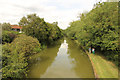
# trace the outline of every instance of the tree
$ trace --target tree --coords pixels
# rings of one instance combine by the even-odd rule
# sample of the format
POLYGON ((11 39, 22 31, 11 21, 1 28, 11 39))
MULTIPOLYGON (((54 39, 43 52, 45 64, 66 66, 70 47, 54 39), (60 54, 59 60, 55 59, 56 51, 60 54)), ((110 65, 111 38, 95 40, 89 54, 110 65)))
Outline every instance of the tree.
POLYGON ((11 30, 11 26, 10 23, 5 23, 1 24, 3 32, 5 30, 10 31, 11 30))
POLYGON ((35 37, 39 40, 39 42, 42 44, 48 44, 52 42, 50 41, 53 41, 57 39, 59 37, 61 37, 61 33, 60 30, 57 25, 59 23, 55 22, 51 24, 46 22, 45 22, 43 18, 41 18, 35 14, 29 14, 31 15, 27 15, 27 17, 24 17, 20 20, 19 25, 23 27, 23 32, 26 32, 24 33, 30 36, 35 37))
POLYGON ((72 39, 77 39, 81 46, 83 46, 87 49, 90 46, 96 48, 96 50, 101 51, 102 51, 102 54, 106 56, 109 59, 117 62, 119 52, 118 51, 120 50, 119 47, 118 42, 119 44, 119 34, 120 34, 119 32, 120 26, 118 26, 118 2, 110 3, 105 3, 107 2, 100 3, 100 2, 96 4, 94 9, 93 9, 89 12, 86 14, 82 13, 81 15, 80 13, 80 20, 74 21, 70 24, 70 26, 66 31, 66 35, 72 39))
POLYGON ((30 36, 27 36, 23 34, 19 35, 11 44, 7 44, 3 45, 2 52, 2 77, 5 78, 9 77, 14 78, 23 78, 27 77, 28 67, 28 63, 29 57, 34 55, 35 54, 39 53, 41 50, 41 46, 38 40, 37 39, 30 36))

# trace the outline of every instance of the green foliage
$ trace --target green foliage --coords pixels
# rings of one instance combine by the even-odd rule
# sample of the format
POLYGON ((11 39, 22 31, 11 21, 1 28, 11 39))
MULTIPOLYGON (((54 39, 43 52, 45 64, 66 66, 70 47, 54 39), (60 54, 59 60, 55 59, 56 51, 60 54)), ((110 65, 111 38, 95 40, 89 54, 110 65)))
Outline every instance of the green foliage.
POLYGON ((5 78, 9 77, 16 78, 21 78, 26 76, 27 74, 26 69, 27 71, 27 66, 28 64, 26 60, 28 60, 24 57, 24 53, 22 53, 18 54, 18 51, 15 49, 11 51, 10 46, 11 48, 10 44, 7 44, 3 46, 2 62, 2 77, 5 78))
POLYGON ((14 78, 20 78, 27 77, 28 61, 29 58, 28 57, 37 53, 40 52, 41 48, 39 47, 41 47, 38 40, 36 38, 32 38, 32 37, 21 34, 21 35, 18 36, 11 44, 7 44, 3 45, 2 51, 3 49, 2 58, 2 74, 3 78, 11 77, 14 78))
POLYGON ((48 36, 47 40, 47 43, 50 44, 54 41, 55 41, 63 36, 62 31, 57 25, 59 23, 55 22, 51 24, 49 23, 47 23, 48 29, 48 33, 47 38, 48 36))
POLYGON ((53 24, 47 23, 45 22, 43 18, 41 18, 35 14, 30 14, 32 15, 27 15, 27 17, 24 17, 20 20, 19 25, 23 27, 23 32, 25 32, 25 34, 33 37, 36 37, 42 45, 44 44, 48 44, 53 43, 51 42, 59 38, 60 36, 61 38, 61 31, 57 25, 57 22, 51 23, 53 24))
POLYGON ((12 47, 11 51, 12 50, 16 49, 19 53, 23 53, 27 56, 36 54, 36 53, 40 52, 41 48, 40 50, 41 46, 41 44, 39 42, 36 38, 32 38, 31 36, 27 36, 23 34, 19 35, 11 44, 11 49, 12 47))
POLYGON ((2 31, 2 42, 3 44, 7 43, 11 43, 17 36, 19 33, 14 31, 2 31))
POLYGON ((11 77, 14 78, 20 78, 27 77, 28 61, 29 58, 35 54, 40 52, 42 48, 43 49, 47 47, 45 46, 48 44, 50 44, 63 36, 62 34, 62 30, 57 26, 58 23, 56 22, 52 23, 48 23, 43 20, 45 19, 40 18, 34 14, 30 14, 32 15, 27 15, 27 17, 23 17, 18 24, 24 28, 22 29, 25 34, 20 34, 17 32, 4 30, 2 36, 3 39, 2 40, 4 44, 3 49, 2 47, 3 51, 2 64, 3 64, 2 68, 3 78, 11 77), (5 44, 5 43, 9 43, 10 44, 5 44))
POLYGON ((6 30, 9 31, 11 30, 11 26, 10 23, 4 23, 0 25, 2 26, 2 31, 6 30))
POLYGON ((103 54, 109 58, 107 59, 110 59, 114 61, 118 60, 117 59, 118 54, 120 49, 118 47, 119 32, 118 29, 120 29, 120 26, 118 26, 118 10, 117 5, 118 7, 118 2, 110 3, 104 2, 102 3, 97 3, 91 11, 87 13, 82 13, 80 16, 80 20, 75 21, 71 22, 70 26, 65 32, 68 37, 72 39, 77 39, 81 46, 84 46, 86 49, 91 46, 92 48, 93 46, 96 50, 101 51, 102 51, 103 54))

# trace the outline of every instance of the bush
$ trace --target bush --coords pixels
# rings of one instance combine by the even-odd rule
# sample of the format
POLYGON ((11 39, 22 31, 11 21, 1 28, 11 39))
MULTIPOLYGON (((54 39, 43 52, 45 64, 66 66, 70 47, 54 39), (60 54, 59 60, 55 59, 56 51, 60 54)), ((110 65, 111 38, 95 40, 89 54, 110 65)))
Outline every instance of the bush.
POLYGON ((2 34, 2 42, 3 44, 7 43, 11 43, 17 36, 19 33, 14 31, 3 31, 2 34))
POLYGON ((27 64, 28 66, 27 60, 24 56, 24 54, 20 53, 22 54, 18 54, 16 50, 14 49, 12 52, 10 49, 11 45, 9 44, 5 44, 3 47, 2 62, 2 77, 5 78, 11 77, 14 78, 21 78, 27 76, 27 64))
POLYGON ((39 42, 36 38, 32 38, 31 36, 27 36, 23 34, 21 35, 19 35, 11 44, 12 51, 13 49, 17 49, 15 50, 19 51, 19 53, 25 53, 26 56, 32 55, 36 53, 40 52, 41 48, 41 44, 39 42))
POLYGON ((2 74, 3 78, 11 77, 14 78, 20 78, 27 77, 28 62, 28 58, 27 57, 36 53, 40 52, 41 49, 39 48, 41 47, 39 41, 35 38, 33 38, 29 36, 27 36, 23 34, 22 34, 18 36, 17 37, 11 44, 5 44, 2 49, 3 49, 2 60, 2 74))
POLYGON ((11 30, 11 24, 9 23, 2 23, 4 24, 0 24, 1 28, 2 26, 2 31, 6 30, 9 31, 11 30))

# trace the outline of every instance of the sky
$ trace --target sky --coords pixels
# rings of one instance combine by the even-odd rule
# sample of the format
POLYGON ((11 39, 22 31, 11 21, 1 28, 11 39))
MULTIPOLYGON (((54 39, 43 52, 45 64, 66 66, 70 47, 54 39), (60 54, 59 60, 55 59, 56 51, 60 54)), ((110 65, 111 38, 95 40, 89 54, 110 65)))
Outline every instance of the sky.
MULTIPOLYGON (((2 23, 6 22, 12 24, 18 24, 18 23, 23 16, 28 16, 26 15, 36 13, 40 18, 44 18, 45 21, 50 23, 57 22, 58 22, 58 26, 62 29, 66 29, 69 25, 70 22, 80 19, 78 17, 80 13, 87 12, 91 10, 92 10, 93 6, 95 3, 99 2, 100 0, 0 0, 0 23, 2 23)), ((107 1, 105 0, 101 0, 103 2, 107 1)))

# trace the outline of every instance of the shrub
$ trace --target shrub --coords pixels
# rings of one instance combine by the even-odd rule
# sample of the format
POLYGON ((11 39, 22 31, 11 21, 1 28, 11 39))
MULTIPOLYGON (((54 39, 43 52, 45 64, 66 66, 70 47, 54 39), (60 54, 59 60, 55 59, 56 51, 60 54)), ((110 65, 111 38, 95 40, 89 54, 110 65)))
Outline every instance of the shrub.
POLYGON ((17 36, 19 33, 14 31, 3 31, 2 34, 2 42, 3 44, 7 43, 11 43, 17 36))
POLYGON ((2 77, 5 78, 11 77, 14 78, 21 78, 27 76, 27 64, 28 66, 27 60, 24 56, 24 54, 20 53, 22 54, 18 54, 16 50, 14 49, 12 52, 10 49, 11 45, 9 44, 5 44, 2 49, 3 49, 2 58, 2 77))
POLYGON ((41 45, 37 39, 30 36, 27 36, 23 34, 19 35, 11 44, 11 46, 12 50, 16 49, 18 52, 19 53, 25 53, 26 56, 32 55, 36 53, 40 52, 41 48, 41 45))
POLYGON ((29 36, 27 36, 23 34, 22 34, 18 36, 17 37, 13 42, 9 44, 5 44, 2 49, 3 49, 2 62, 3 66, 2 67, 2 71, 3 75, 2 73, 3 78, 11 77, 14 78, 20 78, 27 77, 27 74, 28 70, 27 72, 28 66, 28 59, 27 57, 36 53, 40 52, 41 49, 40 48, 41 46, 39 42, 36 38, 33 38, 29 36))
POLYGON ((5 30, 10 31, 11 29, 11 24, 9 23, 2 23, 4 24, 0 24, 0 27, 1 25, 3 32, 5 30))

